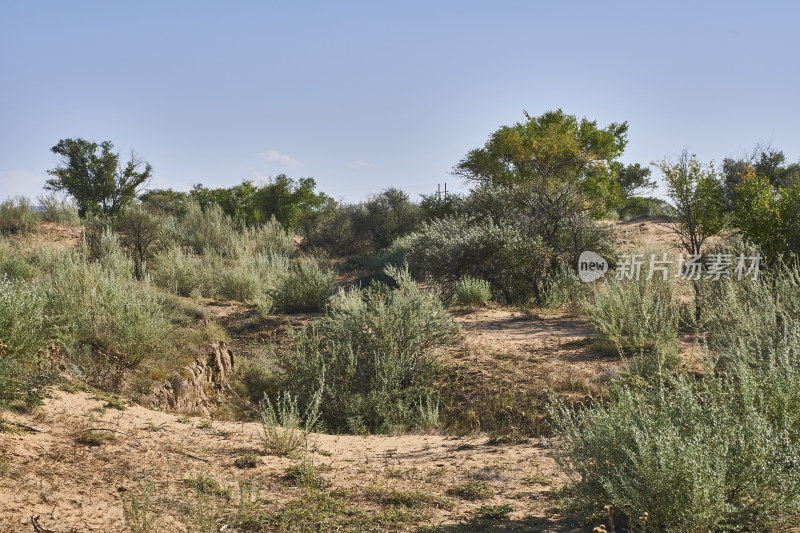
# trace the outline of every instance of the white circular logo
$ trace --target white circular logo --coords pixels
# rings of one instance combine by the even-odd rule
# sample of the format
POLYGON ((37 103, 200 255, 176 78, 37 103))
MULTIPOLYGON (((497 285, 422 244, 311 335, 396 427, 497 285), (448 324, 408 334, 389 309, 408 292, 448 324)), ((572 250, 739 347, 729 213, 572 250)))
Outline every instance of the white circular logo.
POLYGON ((608 270, 608 264, 604 258, 595 252, 589 251, 585 251, 580 254, 578 265, 578 275, 582 282, 592 282, 604 276, 608 270))

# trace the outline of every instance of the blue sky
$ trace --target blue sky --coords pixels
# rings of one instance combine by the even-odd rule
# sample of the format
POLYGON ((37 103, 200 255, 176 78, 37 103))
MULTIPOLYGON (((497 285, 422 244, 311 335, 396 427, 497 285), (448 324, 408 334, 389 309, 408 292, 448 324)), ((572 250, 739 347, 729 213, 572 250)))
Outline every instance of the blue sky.
POLYGON ((55 160, 49 149, 64 137, 111 140, 123 154, 133 149, 155 168, 152 186, 186 189, 195 183, 221 187, 285 173, 292 177, 315 177, 321 191, 353 202, 393 185, 406 190, 414 199, 446 181, 450 190, 465 190, 465 185, 448 172, 470 149, 480 146, 496 128, 522 119, 523 109, 535 115, 556 108, 606 124, 629 121, 629 144, 622 161, 648 163, 687 148, 706 161, 740 154, 762 141, 784 151, 792 162, 800 158, 800 132, 797 127, 800 72, 797 37, 800 4, 785 2, 311 2, 0 2, 0 198, 21 193, 35 198, 55 160))

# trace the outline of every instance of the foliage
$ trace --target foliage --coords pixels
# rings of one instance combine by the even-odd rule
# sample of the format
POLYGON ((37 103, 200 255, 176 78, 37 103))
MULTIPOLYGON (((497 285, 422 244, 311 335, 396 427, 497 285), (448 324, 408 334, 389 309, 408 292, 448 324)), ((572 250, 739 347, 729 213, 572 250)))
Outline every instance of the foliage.
POLYGON ((653 164, 662 171, 677 222, 673 227, 683 247, 689 254, 696 255, 701 254, 702 247, 708 237, 715 235, 724 227, 724 192, 722 183, 711 165, 705 166, 698 161, 694 155, 690 155, 684 149, 677 162, 663 161, 653 164))
POLYGON ((70 225, 79 225, 80 223, 77 206, 73 200, 65 197, 62 197, 54 193, 42 194, 38 196, 37 200, 42 210, 41 215, 42 221, 70 225))
POLYGON ((565 189, 560 193, 544 190, 534 185, 520 185, 508 186, 484 185, 477 188, 464 200, 459 216, 442 218, 425 224, 420 231, 398 241, 394 246, 406 248, 409 263, 416 273, 430 276, 441 283, 454 283, 465 275, 489 282, 494 292, 510 303, 543 303, 554 275, 562 265, 575 264, 582 250, 593 250, 603 255, 611 255, 613 248, 608 230, 592 221, 586 212, 579 193, 565 189))
POLYGON ((725 158, 722 164, 722 177, 724 185, 726 202, 728 210, 737 210, 739 193, 737 189, 744 178, 751 173, 766 179, 774 189, 789 188, 795 185, 800 179, 800 163, 785 164, 786 157, 782 151, 777 151, 768 146, 757 145, 751 152, 741 159, 725 158))
POLYGON ((321 419, 327 428, 334 431, 345 430, 352 432, 379 431, 385 432, 413 426, 417 420, 417 407, 435 397, 434 382, 438 373, 437 349, 454 341, 459 328, 434 295, 424 293, 418 288, 406 269, 388 268, 387 273, 399 287, 393 290, 381 285, 339 293, 332 301, 329 314, 310 329, 306 328, 293 335, 293 349, 277 361, 285 376, 285 387, 296 394, 301 406, 309 405, 316 392, 322 387, 321 419))
POLYGON ((447 492, 449 494, 465 500, 482 500, 490 498, 494 495, 494 491, 486 481, 474 480, 463 484, 451 487, 447 492))
POLYGON ((12 199, 8 199, 0 203, 0 234, 26 234, 34 232, 38 229, 40 218, 27 198, 21 196, 12 199))
POLYGON ((274 218, 286 229, 295 229, 303 218, 313 216, 315 212, 325 208, 332 201, 325 193, 315 193, 316 183, 313 178, 301 178, 295 181, 283 174, 270 179, 270 183, 260 186, 250 181, 224 189, 210 189, 199 184, 194 186, 188 195, 205 210, 213 205, 218 206, 229 218, 246 225, 260 224, 274 218))
POLYGON ((265 396, 259 410, 259 416, 262 429, 262 443, 266 452, 277 456, 287 456, 295 454, 304 443, 308 433, 314 431, 318 421, 321 396, 321 388, 310 402, 302 417, 298 405, 298 399, 287 392, 278 395, 274 407, 268 396, 265 396))
POLYGON ((800 363, 800 323, 797 312, 800 277, 794 268, 772 278, 748 282, 718 282, 715 298, 724 297, 718 306, 707 305, 709 324, 718 323, 710 334, 716 354, 704 371, 704 376, 657 374, 648 379, 614 384, 603 402, 596 402, 588 409, 572 409, 558 404, 552 413, 559 435, 559 460, 574 480, 578 498, 591 512, 611 503, 618 510, 629 504, 631 517, 649 513, 648 526, 655 530, 708 531, 755 531, 780 530, 796 522, 797 503, 800 498, 800 476, 794 466, 800 453, 800 363))
POLYGON ((146 262, 153 258, 158 249, 169 243, 169 236, 165 228, 165 220, 147 211, 137 204, 126 209, 119 218, 118 225, 122 238, 122 244, 128 248, 134 264, 134 274, 137 279, 143 279, 146 262))
POLYGON ((316 261, 304 260, 293 266, 287 275, 283 276, 282 281, 273 294, 276 302, 285 312, 299 312, 320 311, 324 309, 328 301, 334 294, 336 290, 333 284, 335 273, 330 270, 322 268, 316 261))
POLYGON ((632 355, 644 352, 650 353, 661 347, 676 352, 678 340, 678 326, 679 308, 672 275, 668 275, 665 281, 661 273, 649 271, 645 265, 637 279, 618 279, 614 277, 607 278, 603 285, 598 285, 586 305, 586 312, 597 330, 602 341, 623 355, 632 355))
POLYGON ((455 167, 455 174, 474 181, 504 185, 531 183, 546 183, 553 185, 567 181, 574 181, 587 198, 596 203, 598 212, 613 208, 621 197, 621 189, 611 170, 611 162, 621 155, 627 143, 627 123, 613 123, 603 129, 597 128, 597 122, 568 115, 560 110, 549 111, 535 118, 525 112, 525 121, 502 127, 492 134, 484 147, 470 151, 455 167))
POLYGON ((730 186, 737 199, 731 213, 731 223, 744 237, 758 245, 770 263, 774 264, 780 256, 800 253, 800 179, 796 180, 790 185, 772 185, 769 175, 757 173, 756 168, 746 167, 745 172, 737 183, 730 186))
POLYGON ((656 182, 650 178, 651 172, 650 167, 642 167, 639 163, 627 165, 619 162, 612 162, 611 167, 622 192, 622 195, 625 199, 639 195, 643 192, 652 191, 656 186, 656 182))
POLYGON ((78 205, 79 216, 83 217, 90 212, 101 212, 106 215, 116 215, 121 209, 135 198, 138 189, 148 181, 152 174, 152 167, 132 153, 129 160, 123 165, 120 161, 120 154, 113 152, 113 145, 109 140, 98 144, 79 138, 77 139, 63 139, 50 150, 60 158, 60 165, 47 172, 54 177, 47 180, 46 189, 54 191, 63 191, 74 197, 78 205))
POLYGON ((356 211, 353 225, 355 232, 368 238, 374 250, 381 250, 392 244, 397 238, 410 233, 418 228, 422 217, 420 207, 411 203, 407 194, 397 188, 389 188, 379 194, 373 196, 356 211))
POLYGON ((0 277, 0 408, 20 399, 29 405, 38 403, 46 393, 55 376, 49 369, 44 350, 54 338, 54 333, 45 313, 46 301, 39 286, 22 281, 11 281, 0 277))
POLYGON ((491 291, 489 283, 483 280, 476 279, 469 277, 465 277, 457 281, 455 291, 457 300, 460 305, 471 308, 476 308, 484 306, 488 303, 491 298, 491 291))

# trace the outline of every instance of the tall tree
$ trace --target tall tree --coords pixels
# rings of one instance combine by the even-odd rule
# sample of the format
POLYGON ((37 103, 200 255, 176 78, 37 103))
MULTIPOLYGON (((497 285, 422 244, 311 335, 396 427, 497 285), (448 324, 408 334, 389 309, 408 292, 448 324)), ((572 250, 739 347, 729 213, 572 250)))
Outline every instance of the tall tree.
POLYGON ((132 152, 129 160, 123 165, 120 161, 120 154, 113 151, 114 146, 109 140, 98 144, 79 138, 77 139, 63 139, 50 150, 60 157, 60 165, 46 172, 54 177, 47 180, 45 188, 49 190, 64 191, 76 199, 80 216, 95 212, 101 212, 106 215, 115 215, 136 196, 137 191, 152 177, 152 168, 150 164, 143 161, 132 152))
POLYGON ((503 126, 492 134, 484 146, 471 151, 454 167, 454 174, 472 181, 502 185, 533 183, 543 188, 560 190, 565 182, 574 183, 591 200, 605 208, 614 207, 622 197, 620 185, 614 178, 611 162, 621 155, 627 143, 627 123, 613 123, 605 128, 598 128, 597 122, 567 114, 559 109, 534 117, 525 112, 525 120, 510 126, 503 126))
POLYGON ((673 228, 680 240, 684 249, 690 254, 699 255, 707 238, 720 232, 724 225, 724 194, 722 182, 711 165, 703 165, 697 160, 695 155, 690 156, 685 149, 675 163, 667 160, 651 163, 662 171, 667 185, 667 192, 675 212, 676 219, 673 228))

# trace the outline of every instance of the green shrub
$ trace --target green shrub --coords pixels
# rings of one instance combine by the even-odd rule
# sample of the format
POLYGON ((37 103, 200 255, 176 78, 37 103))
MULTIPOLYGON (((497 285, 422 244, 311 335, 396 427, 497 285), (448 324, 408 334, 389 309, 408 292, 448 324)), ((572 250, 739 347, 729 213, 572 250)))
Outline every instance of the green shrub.
POLYGON ((259 414, 262 430, 261 434, 263 447, 267 453, 280 456, 287 456, 295 454, 304 443, 308 433, 314 431, 319 414, 319 405, 321 398, 321 389, 312 400, 303 416, 300 414, 297 398, 286 392, 279 394, 274 406, 266 395, 259 409, 259 414))
POLYGON ((217 294, 220 279, 220 273, 224 271, 223 259, 215 253, 210 253, 200 256, 177 247, 173 247, 157 253, 148 268, 153 283, 157 286, 176 294, 183 296, 212 296, 217 294))
POLYGON ((43 351, 54 336, 46 317, 46 302, 40 287, 21 281, 11 281, 0 277, 0 407, 20 400, 28 404, 38 403, 45 394, 55 375, 48 370, 43 351))
POLYGON ((119 387, 125 371, 166 361, 174 348, 174 329, 165 314, 166 303, 161 295, 152 287, 146 284, 133 282, 129 276, 130 270, 122 275, 113 264, 107 271, 101 262, 89 262, 81 249, 62 252, 51 259, 42 282, 49 317, 57 326, 59 337, 64 345, 73 348, 73 363, 83 379, 102 388, 115 389, 119 387))
POLYGON ((797 313, 798 275, 796 268, 750 284, 734 281, 721 284, 721 295, 729 298, 719 304, 723 325, 711 334, 717 370, 710 364, 703 377, 654 374, 649 379, 613 385, 604 402, 592 405, 589 409, 575 410, 561 405, 552 412, 559 435, 559 461, 575 481, 578 500, 595 513, 609 503, 618 509, 630 504, 632 517, 649 513, 648 526, 654 530, 707 531, 756 531, 781 530, 796 522, 800 497, 800 476, 794 466, 800 456, 800 324, 797 313))
POLYGON ((575 274, 573 269, 565 265, 561 265, 554 274, 553 279, 548 288, 545 299, 545 303, 548 307, 557 308, 562 308, 571 316, 579 316, 584 310, 584 303, 586 299, 589 286, 581 282, 575 274))
POLYGON ((37 230, 40 219, 39 215, 33 208, 29 200, 24 197, 20 196, 15 198, 6 200, 0 203, 0 234, 26 234, 31 233, 37 230))
POLYGON ((295 248, 294 236, 288 231, 273 217, 268 222, 254 226, 246 227, 241 232, 238 245, 239 249, 238 256, 255 256, 261 254, 269 256, 282 256, 289 257, 294 252, 295 248))
POLYGON ((601 340, 608 346, 624 355, 630 355, 654 351, 658 348, 677 350, 679 309, 671 275, 664 281, 661 273, 656 273, 648 280, 647 268, 643 268, 638 279, 617 279, 613 276, 607 277, 605 283, 597 287, 586 307, 587 313, 598 331, 601 340))
POLYGON ((494 495, 494 491, 490 485, 485 481, 476 480, 451 487, 447 492, 451 495, 466 500, 482 500, 490 498, 494 495))
POLYGON ((57 223, 76 226, 80 224, 80 219, 77 206, 73 200, 66 197, 62 197, 55 193, 49 193, 38 196, 37 200, 42 210, 41 215, 41 219, 45 222, 57 223))
POLYGON ((471 308, 476 308, 484 306, 488 303, 491 298, 491 290, 488 282, 470 277, 464 277, 457 282, 455 289, 456 298, 459 305, 471 308))
POLYGON ((297 394, 301 405, 307 405, 322 386, 321 420, 329 430, 357 432, 374 431, 388 432, 414 426, 418 421, 419 405, 427 405, 436 395, 435 384, 438 374, 437 349, 458 339, 458 327, 435 296, 421 291, 405 269, 387 268, 387 274, 394 279, 398 287, 395 291, 378 284, 365 289, 354 289, 347 293, 341 291, 332 301, 328 315, 311 328, 306 328, 295 334, 291 351, 279 359, 278 363, 285 375, 285 386, 297 394))
POLYGON ((220 206, 212 203, 203 210, 198 203, 190 201, 186 205, 186 214, 180 222, 178 230, 182 236, 184 243, 189 246, 198 254, 213 252, 226 257, 236 257, 239 238, 231 218, 225 214, 220 206))
POLYGON ((333 284, 335 273, 319 266, 318 262, 306 260, 294 265, 288 275, 284 276, 282 282, 274 293, 274 299, 281 309, 288 312, 322 311, 336 290, 333 284))
POLYGON ((479 225, 469 224, 464 218, 445 218, 430 222, 419 232, 408 236, 403 242, 408 248, 408 260, 416 272, 430 276, 441 282, 454 283, 465 277, 485 280, 509 302, 530 301, 541 288, 537 282, 542 280, 549 264, 550 253, 539 238, 529 238, 513 225, 496 225, 490 221, 479 225))

